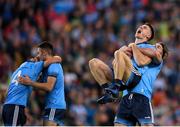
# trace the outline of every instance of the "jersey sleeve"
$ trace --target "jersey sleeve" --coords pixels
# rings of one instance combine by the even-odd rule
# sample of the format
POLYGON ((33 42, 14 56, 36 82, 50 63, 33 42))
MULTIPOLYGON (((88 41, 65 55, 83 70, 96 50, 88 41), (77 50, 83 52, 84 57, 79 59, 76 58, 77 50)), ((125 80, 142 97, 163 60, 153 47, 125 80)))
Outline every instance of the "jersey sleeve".
POLYGON ((38 61, 40 62, 35 62, 35 66, 34 70, 35 68, 35 73, 39 75, 42 70, 44 66, 44 62, 42 61, 38 61))
POLYGON ((57 77, 58 73, 57 65, 59 64, 51 64, 48 68, 48 76, 50 76, 57 77))

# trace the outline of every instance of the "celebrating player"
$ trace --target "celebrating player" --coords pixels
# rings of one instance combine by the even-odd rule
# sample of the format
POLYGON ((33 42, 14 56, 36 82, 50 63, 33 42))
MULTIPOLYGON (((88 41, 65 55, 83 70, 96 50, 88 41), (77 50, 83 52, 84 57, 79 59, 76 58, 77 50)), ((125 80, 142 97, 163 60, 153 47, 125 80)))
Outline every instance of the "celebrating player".
MULTIPOLYGON (((152 52, 145 52, 140 48, 137 47, 143 44, 133 44, 129 46, 132 48, 133 56, 134 60, 138 62, 140 57, 140 55, 142 52, 147 55, 153 58, 148 65, 142 66, 135 66, 138 67, 138 71, 141 72, 142 76, 140 81, 134 88, 125 90, 123 92, 123 96, 119 105, 117 113, 114 121, 115 125, 120 126, 120 125, 135 126, 137 122, 140 125, 144 125, 144 126, 148 125, 152 125, 154 124, 154 120, 153 115, 151 103, 152 89, 153 82, 154 82, 162 67, 163 61, 166 58, 167 54, 167 47, 162 43, 157 43, 152 50, 152 52)), ((144 60, 150 61, 148 59, 148 58, 144 60)))
MULTIPOLYGON (((113 63, 114 77, 112 72, 110 68, 104 63, 98 59, 92 59, 89 63, 91 72, 94 77, 101 86, 107 90, 108 90, 108 94, 107 94, 98 100, 98 102, 103 103, 111 102, 113 100, 111 96, 117 97, 118 93, 119 90, 127 89, 129 89, 123 92, 124 94, 121 102, 119 108, 115 121, 114 121, 116 125, 134 125, 134 123, 129 120, 133 118, 128 118, 123 114, 131 115, 127 117, 131 117, 132 113, 129 109, 128 114, 126 109, 128 104, 126 102, 126 107, 123 100, 128 98, 124 95, 127 95, 131 100, 132 98, 131 96, 129 97, 129 93, 133 92, 142 94, 142 99, 145 95, 146 101, 151 99, 150 98, 150 97, 152 93, 152 83, 155 79, 159 72, 162 66, 162 59, 164 59, 167 55, 167 49, 165 45, 161 43, 157 43, 155 46, 147 43, 147 41, 150 41, 154 36, 154 31, 151 25, 149 24, 144 24, 137 29, 135 36, 136 38, 135 43, 130 44, 129 47, 124 46, 119 50, 115 52, 115 55, 113 63), (136 79, 129 75, 133 72, 132 69, 133 67, 137 69, 140 74, 142 75, 143 79, 138 80, 138 83, 136 79), (130 86, 129 82, 130 80, 133 84, 131 88, 125 87, 122 89, 123 83, 124 82, 130 86), (126 56, 131 54, 130 53, 131 49, 133 57, 130 62, 130 59, 126 56), (148 82, 146 86, 146 81, 144 80, 145 76, 148 82), (113 85, 113 79, 115 83, 113 85), (112 83, 109 86, 108 83, 112 83), (141 87, 145 87, 143 88, 141 90, 141 87), (138 88, 137 92, 136 88, 138 88), (155 70, 152 72, 150 71, 155 70), (134 86, 137 85, 136 87, 134 86), (125 122, 128 121, 127 123, 125 122)), ((141 116, 136 116, 136 120, 142 125, 145 124, 145 121, 141 121, 138 119, 142 119, 142 116, 147 115, 139 110, 142 109, 142 104, 139 103, 137 112, 141 112, 141 116)), ((149 109, 149 100, 146 107, 144 107, 144 110, 149 109)), ((151 124, 154 122, 150 121, 153 117, 147 117, 151 119, 147 122, 151 124)), ((135 73, 133 77, 138 77, 137 76, 137 73, 135 73)))
MULTIPOLYGON (((114 59, 112 63, 113 65, 113 73, 112 71, 105 63, 100 60, 95 58, 89 61, 89 66, 92 74, 98 83, 109 92, 110 92, 110 94, 106 94, 97 102, 102 103, 110 102, 115 100, 111 98, 117 98, 119 94, 119 91, 122 91, 128 87, 130 88, 134 86, 140 81, 142 72, 139 72, 140 70, 137 71, 136 68, 138 68, 138 66, 143 66, 149 64, 151 60, 150 56, 148 56, 144 54, 143 53, 139 54, 138 61, 135 61, 133 58, 132 60, 127 56, 132 56, 131 52, 132 52, 130 47, 124 46, 119 49, 120 50, 115 51, 114 55, 114 59)), ((138 28, 135 36, 136 38, 136 43, 141 43, 141 48, 145 48, 147 49, 142 49, 142 51, 147 52, 152 52, 150 48, 153 48, 153 46, 145 42, 152 39, 154 35, 154 31, 150 24, 144 24, 138 28)))
POLYGON ((28 76, 32 79, 30 80, 36 81, 44 66, 45 67, 46 67, 53 63, 60 62, 61 62, 61 58, 59 57, 54 57, 50 58, 45 60, 47 61, 37 61, 36 57, 32 59, 23 63, 18 69, 16 69, 11 78, 11 80, 7 94, 7 95, 3 108, 2 116, 3 120, 5 126, 22 126, 25 124, 26 120, 25 111, 24 111, 26 106, 27 106, 28 99, 32 91, 32 87, 28 86, 25 86, 17 81, 19 76, 28 76))
MULTIPOLYGON (((63 70, 60 64, 58 63, 54 63, 44 70, 42 74, 43 76, 43 83, 32 81, 28 76, 24 77, 19 77, 19 81, 20 83, 34 87, 47 91, 45 106, 45 113, 43 116, 43 120, 44 118, 43 124, 47 126, 51 126, 62 125, 63 123, 63 118, 65 113, 66 105, 64 91, 64 81, 63 70)), ((45 43, 40 44, 38 50, 38 55, 37 57, 41 60, 45 60, 53 57, 53 48, 51 44, 45 42, 45 43)))

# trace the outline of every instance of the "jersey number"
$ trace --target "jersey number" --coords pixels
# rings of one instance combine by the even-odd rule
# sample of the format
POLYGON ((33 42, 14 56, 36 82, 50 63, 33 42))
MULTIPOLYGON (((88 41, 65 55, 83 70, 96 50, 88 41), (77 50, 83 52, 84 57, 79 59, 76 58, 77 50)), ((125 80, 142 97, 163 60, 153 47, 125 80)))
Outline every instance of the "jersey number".
POLYGON ((18 83, 17 79, 20 75, 21 77, 21 71, 18 71, 16 75, 13 77, 12 82, 13 83, 16 85, 18 85, 18 83))

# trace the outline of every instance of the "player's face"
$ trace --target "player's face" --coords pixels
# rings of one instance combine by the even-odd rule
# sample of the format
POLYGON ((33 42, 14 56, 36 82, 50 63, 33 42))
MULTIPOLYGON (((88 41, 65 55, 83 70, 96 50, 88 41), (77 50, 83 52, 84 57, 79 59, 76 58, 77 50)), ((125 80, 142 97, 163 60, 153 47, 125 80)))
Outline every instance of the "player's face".
POLYGON ((138 39, 147 39, 147 41, 149 37, 150 39, 151 34, 151 30, 149 26, 147 25, 143 25, 139 27, 136 32, 135 37, 138 39))
POLYGON ((37 50, 37 58, 40 60, 44 61, 46 57, 46 53, 43 49, 39 48, 37 50))
POLYGON ((156 50, 162 55, 163 55, 163 48, 161 44, 158 43, 154 46, 156 46, 156 50))

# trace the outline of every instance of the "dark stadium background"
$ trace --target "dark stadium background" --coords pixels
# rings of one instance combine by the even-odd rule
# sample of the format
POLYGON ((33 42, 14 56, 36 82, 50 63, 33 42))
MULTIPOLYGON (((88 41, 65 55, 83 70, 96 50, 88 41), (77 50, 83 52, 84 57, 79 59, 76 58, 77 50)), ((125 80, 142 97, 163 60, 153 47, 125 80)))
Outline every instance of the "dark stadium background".
MULTIPOLYGON (((155 38, 152 43, 161 41, 167 44, 170 50, 169 56, 165 62, 161 72, 154 84, 153 104, 155 120, 156 125, 180 125, 180 39, 180 0, 0 0, 0 125, 3 125, 1 116, 3 103, 11 74, 21 63, 35 53, 34 47, 45 40, 53 44, 56 54, 61 56, 63 60, 62 64, 64 69, 66 98, 68 107, 65 120, 65 125, 113 125, 114 114, 117 108, 117 103, 114 103, 101 106, 96 104, 95 100, 102 94, 102 90, 94 80, 89 71, 88 62, 92 57, 97 57, 110 64, 113 57, 113 52, 121 46, 126 45, 134 40, 134 34, 137 26, 145 22, 152 23, 156 30, 155 38)), ((43 110, 43 105, 44 99, 42 91, 35 90, 32 94, 27 112, 28 117, 26 125, 42 125, 41 115, 43 110)))

